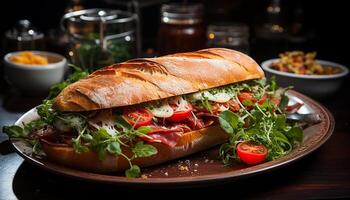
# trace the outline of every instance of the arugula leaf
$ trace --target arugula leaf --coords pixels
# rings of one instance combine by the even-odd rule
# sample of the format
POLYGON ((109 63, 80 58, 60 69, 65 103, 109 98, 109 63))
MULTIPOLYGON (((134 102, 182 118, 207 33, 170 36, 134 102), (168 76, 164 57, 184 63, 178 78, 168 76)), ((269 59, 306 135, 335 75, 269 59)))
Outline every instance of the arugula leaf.
POLYGON ((226 110, 222 112, 221 112, 219 116, 219 122, 221 126, 227 133, 232 134, 234 133, 234 128, 235 130, 238 126, 239 121, 239 117, 234 113, 232 111, 226 110))
POLYGON ((233 160, 235 156, 232 154, 235 154, 235 151, 232 149, 236 148, 234 147, 229 143, 224 143, 224 144, 220 146, 219 152, 219 156, 222 160, 225 165, 229 164, 232 158, 233 160))
POLYGON ((84 146, 86 145, 81 144, 80 137, 76 137, 78 138, 72 138, 72 141, 73 147, 76 153, 84 153, 89 151, 88 147, 84 146))
POLYGON ((262 79, 257 79, 253 80, 254 85, 256 85, 256 84, 261 87, 264 87, 266 84, 266 78, 260 78, 262 79))
POLYGON ((211 113, 212 113, 212 107, 209 101, 207 96, 205 96, 205 93, 201 93, 202 98, 200 102, 201 102, 201 106, 203 107, 211 113))
POLYGON ((251 101, 249 100, 245 100, 241 102, 244 106, 252 106, 255 104, 251 101))
POLYGON ((151 132, 153 130, 148 126, 140 126, 137 130, 138 132, 145 135, 151 132))
POLYGON ((275 124, 275 126, 277 129, 284 130, 286 126, 286 116, 284 114, 282 115, 283 114, 279 115, 276 117, 275 124))
POLYGON ((288 104, 289 100, 288 96, 284 95, 281 97, 280 105, 279 103, 279 109, 282 111, 284 111, 286 107, 288 104))
POLYGON ((56 117, 58 113, 52 109, 53 101, 54 100, 44 100, 42 104, 36 107, 38 115, 39 115, 44 122, 48 124, 52 124, 56 117))
POLYGON ((132 165, 129 169, 125 171, 125 173, 126 177, 133 178, 139 177, 141 173, 140 167, 136 165, 132 165))
POLYGON ((292 127, 287 133, 286 131, 286 136, 293 142, 302 142, 303 136, 303 132, 301 128, 296 126, 292 127))
POLYGON ((37 119, 37 120, 32 121, 26 124, 24 124, 24 131, 28 133, 34 130, 34 129, 38 129, 47 125, 49 125, 41 119, 37 119))
POLYGON ((87 133, 88 134, 83 134, 82 137, 83 140, 87 142, 89 142, 93 140, 93 136, 92 135, 87 133))
POLYGON ((158 153, 157 149, 153 146, 148 144, 145 144, 141 141, 140 141, 133 147, 132 152, 134 153, 135 157, 148 157, 154 155, 158 153))
POLYGON ((123 152, 122 151, 119 143, 115 141, 113 142, 108 144, 107 147, 107 151, 112 154, 119 155, 123 152))
POLYGON ((98 139, 109 139, 111 137, 108 133, 107 130, 103 129, 105 128, 102 128, 98 129, 98 135, 96 135, 100 138, 98 139))
POLYGON ((3 132, 6 133, 9 137, 10 138, 21 138, 26 137, 26 133, 25 135, 23 128, 20 128, 22 127, 15 125, 11 125, 13 126, 4 126, 3 128, 3 132))
POLYGON ((276 91, 277 87, 276 81, 276 77, 274 76, 273 75, 270 79, 270 87, 273 92, 276 91))

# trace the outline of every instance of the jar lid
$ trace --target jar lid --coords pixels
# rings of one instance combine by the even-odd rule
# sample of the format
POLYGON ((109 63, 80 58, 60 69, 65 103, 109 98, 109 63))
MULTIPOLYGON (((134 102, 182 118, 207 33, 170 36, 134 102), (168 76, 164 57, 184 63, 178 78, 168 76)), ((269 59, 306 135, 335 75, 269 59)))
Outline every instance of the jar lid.
POLYGON ((35 27, 33 27, 32 23, 28 20, 26 19, 25 19, 18 21, 17 24, 5 33, 6 38, 13 39, 11 40, 25 41, 29 41, 33 40, 42 39, 44 36, 45 35, 41 32, 37 31, 35 27))
POLYGON ((177 3, 172 3, 170 4, 166 4, 162 5, 161 10, 162 21, 163 23, 176 24, 196 24, 202 22, 203 11, 204 9, 203 5, 198 3, 189 4, 177 3))
POLYGON ((209 38, 210 36, 211 38, 210 34, 215 34, 211 36, 216 36, 214 37, 221 36, 240 37, 249 37, 249 28, 246 24, 240 23, 223 23, 221 24, 209 25, 208 28, 209 38))
POLYGON ((94 9, 90 9, 75 11, 67 13, 62 17, 61 22, 61 29, 65 31, 66 29, 71 34, 78 38, 101 33, 102 32, 106 35, 110 35, 127 32, 134 31, 137 18, 135 14, 128 12, 124 11, 107 9, 96 8, 94 9))
POLYGON ((83 23, 88 22, 94 22, 101 23, 99 22, 110 23, 122 23, 129 22, 133 20, 134 20, 135 16, 131 13, 118 10, 104 9, 97 8, 95 9, 90 9, 75 11, 65 14, 63 18, 68 19, 71 21, 83 23))

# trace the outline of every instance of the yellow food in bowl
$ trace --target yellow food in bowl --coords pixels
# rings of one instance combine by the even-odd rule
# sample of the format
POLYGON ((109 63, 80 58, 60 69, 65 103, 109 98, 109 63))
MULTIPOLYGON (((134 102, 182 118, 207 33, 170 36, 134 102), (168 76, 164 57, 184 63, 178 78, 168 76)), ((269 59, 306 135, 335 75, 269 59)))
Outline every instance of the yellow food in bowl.
POLYGON ((305 53, 301 51, 290 51, 292 52, 287 52, 279 54, 280 58, 278 62, 272 63, 271 68, 279 71, 293 73, 303 75, 328 75, 340 73, 343 71, 338 67, 336 67, 321 65, 316 61, 316 52, 305 53))
POLYGON ((22 52, 16 55, 11 56, 10 59, 11 62, 19 64, 37 65, 46 65, 49 63, 47 58, 43 56, 37 55, 31 52, 22 52))

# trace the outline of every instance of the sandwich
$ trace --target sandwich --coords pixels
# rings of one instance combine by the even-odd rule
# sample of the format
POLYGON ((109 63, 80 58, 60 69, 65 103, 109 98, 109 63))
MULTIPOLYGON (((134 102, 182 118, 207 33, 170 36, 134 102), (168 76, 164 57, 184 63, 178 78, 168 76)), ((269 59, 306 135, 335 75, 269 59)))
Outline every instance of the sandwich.
POLYGON ((154 58, 135 59, 105 67, 67 86, 56 96, 43 102, 37 109, 40 118, 21 127, 13 126, 4 128, 4 132, 14 139, 25 138, 33 146, 38 147, 52 161, 70 167, 100 173, 124 171, 127 177, 140 177, 140 168, 156 165, 192 154, 221 144, 220 156, 226 164, 236 159, 251 164, 257 164, 265 160, 275 159, 288 153, 300 139, 301 129, 295 125, 287 123, 284 115, 287 99, 284 89, 278 89, 274 82, 267 84, 261 67, 250 57, 237 51, 220 48, 213 48, 192 52, 175 54, 154 58), (249 141, 248 146, 263 147, 264 152, 261 161, 246 162, 241 153, 236 150, 238 144, 249 141))

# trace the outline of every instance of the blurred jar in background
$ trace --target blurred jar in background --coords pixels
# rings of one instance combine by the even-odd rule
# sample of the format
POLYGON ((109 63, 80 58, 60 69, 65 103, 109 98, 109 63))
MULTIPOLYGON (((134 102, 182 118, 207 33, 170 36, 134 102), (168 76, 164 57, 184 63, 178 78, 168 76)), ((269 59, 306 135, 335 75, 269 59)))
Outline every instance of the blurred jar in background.
POLYGON ((3 49, 3 53, 6 53, 14 51, 31 50, 44 50, 45 46, 44 38, 44 34, 43 33, 36 30, 36 29, 29 20, 24 19, 17 22, 17 23, 12 29, 8 30, 5 34, 5 38, 3 43, 4 45, 3 49))
POLYGON ((201 49, 205 47, 206 39, 206 32, 205 27, 203 23, 203 4, 187 4, 173 3, 171 4, 166 4, 162 5, 161 10, 161 23, 158 34, 158 50, 161 55, 173 53, 180 52, 192 51, 201 49))
POLYGON ((128 60, 137 56, 137 47, 138 43, 137 32, 137 16, 131 13, 117 10, 103 9, 87 9, 66 13, 61 20, 62 29, 68 32, 71 47, 68 54, 73 64, 91 71, 116 63, 128 60))
POLYGON ((218 47, 227 48, 239 51, 244 53, 249 54, 249 28, 247 25, 239 23, 234 23, 236 24, 226 24, 210 25, 208 26, 207 37, 208 37, 207 42, 207 46, 210 47, 218 47))
POLYGON ((280 53, 288 49, 288 43, 286 39, 287 20, 286 15, 287 7, 282 6, 282 2, 286 3, 286 1, 278 0, 270 0, 266 8, 263 15, 258 15, 256 16, 260 22, 255 24, 253 34, 254 32, 254 42, 251 49, 254 49, 254 56, 256 60, 264 60, 267 58, 274 57, 280 53))

